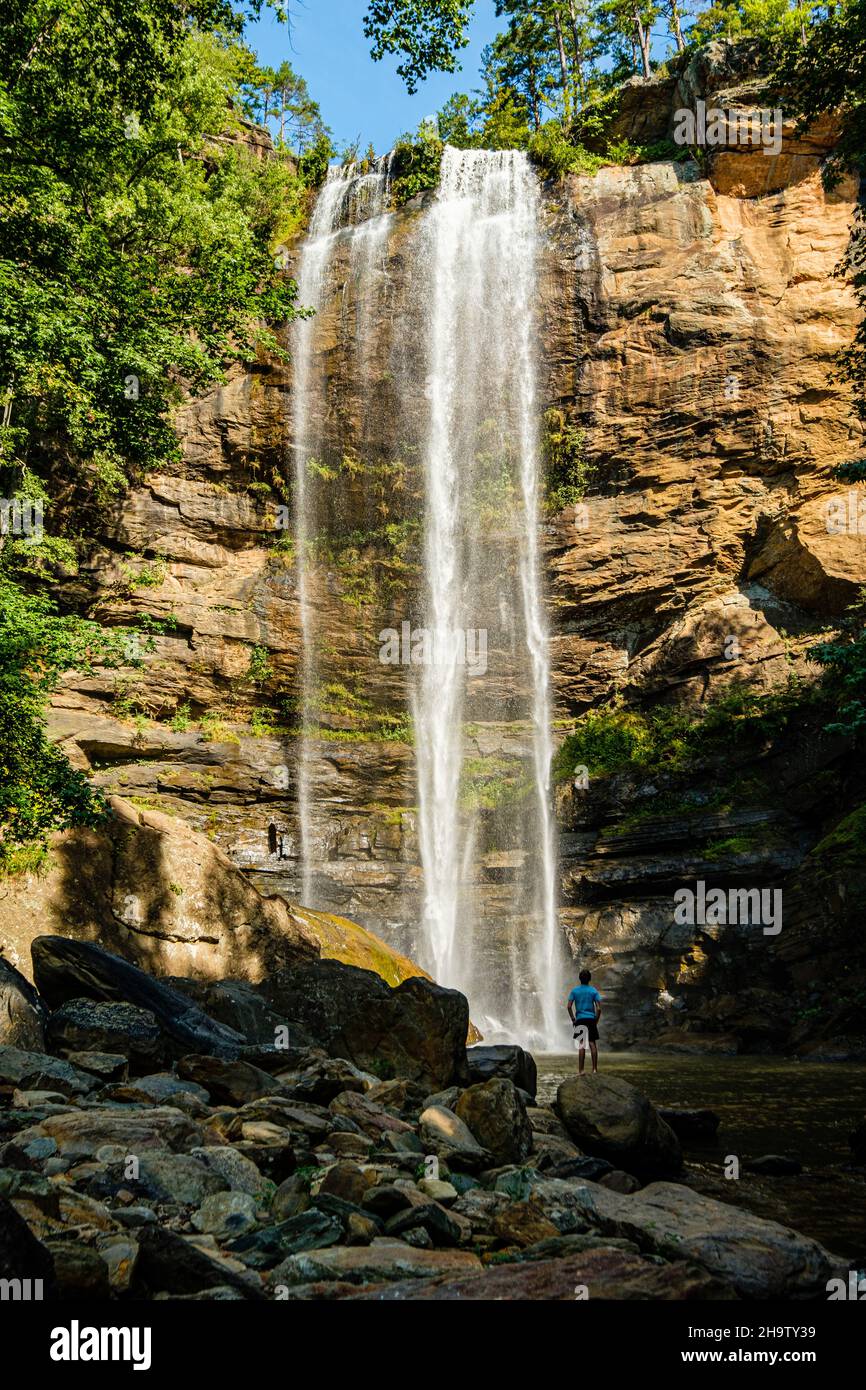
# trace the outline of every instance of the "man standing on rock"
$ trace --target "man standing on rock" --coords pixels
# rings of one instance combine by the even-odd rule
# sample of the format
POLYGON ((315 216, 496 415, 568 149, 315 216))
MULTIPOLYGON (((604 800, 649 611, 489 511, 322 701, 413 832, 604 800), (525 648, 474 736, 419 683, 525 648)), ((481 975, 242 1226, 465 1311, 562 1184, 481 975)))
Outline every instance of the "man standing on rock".
POLYGON ((570 991, 567 1003, 569 1014, 575 1029, 574 1037, 579 1037, 579 1075, 584 1073, 586 1040, 589 1041, 593 1073, 598 1072, 598 1024, 601 1014, 601 996, 597 989, 591 986, 591 973, 587 970, 582 970, 579 975, 580 984, 570 991))

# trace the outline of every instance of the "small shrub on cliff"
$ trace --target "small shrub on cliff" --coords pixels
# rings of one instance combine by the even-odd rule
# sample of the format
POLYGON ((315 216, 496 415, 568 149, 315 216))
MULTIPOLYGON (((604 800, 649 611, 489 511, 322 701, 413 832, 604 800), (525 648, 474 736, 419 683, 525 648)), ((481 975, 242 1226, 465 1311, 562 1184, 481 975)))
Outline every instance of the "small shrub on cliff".
POLYGON ((584 431, 569 423, 561 411, 552 409, 546 415, 543 443, 546 483, 546 507, 551 514, 556 515, 566 507, 577 503, 585 496, 592 477, 592 467, 583 457, 584 431))
POLYGON ((827 727, 829 732, 861 736, 866 730, 866 589, 860 591, 859 601, 848 610, 838 634, 834 640, 818 644, 809 653, 825 669, 824 688, 834 705, 834 716, 827 727))
POLYGON ((392 195, 397 206, 402 206, 420 193, 436 188, 439 183, 444 146, 434 125, 430 122, 422 122, 415 135, 405 135, 395 145, 392 166, 392 195))
POLYGON ((568 173, 593 174, 608 161, 590 153, 582 145, 576 145, 567 137, 559 121, 549 121, 533 134, 529 141, 528 150, 530 159, 544 177, 562 179, 568 173))
POLYGON ((718 755, 734 744, 761 747, 782 735, 809 705, 821 705, 821 691, 792 682, 787 689, 761 694, 739 684, 731 687, 696 715, 690 711, 664 707, 649 711, 628 709, 618 699, 604 707, 587 712, 561 744, 553 762, 556 780, 570 780, 577 765, 584 765, 591 775, 611 774, 628 769, 684 771, 704 756, 718 755))

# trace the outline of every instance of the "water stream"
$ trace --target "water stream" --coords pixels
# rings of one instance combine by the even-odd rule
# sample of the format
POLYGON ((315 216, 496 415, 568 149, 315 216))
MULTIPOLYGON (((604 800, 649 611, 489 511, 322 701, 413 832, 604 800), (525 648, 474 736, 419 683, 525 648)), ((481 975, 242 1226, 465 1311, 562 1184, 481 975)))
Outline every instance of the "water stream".
MULTIPOLYGON (((419 854, 423 873, 419 961, 440 983, 462 989, 484 1034, 547 1049, 564 1045, 554 826, 550 781, 552 749, 548 640, 539 550, 541 409, 536 382, 536 321, 541 243, 538 184, 524 153, 445 149, 438 192, 420 210, 401 246, 401 274, 407 277, 413 347, 405 390, 406 404, 421 402, 417 450, 421 488, 421 577, 410 625, 426 634, 426 655, 414 664, 406 685, 414 726, 419 854), (511 802, 498 816, 495 832, 471 783, 478 762, 507 772, 511 802), (482 910, 479 886, 487 873, 506 879, 498 921, 482 910), (469 728, 480 728, 493 753, 475 757, 469 728)), ((328 343, 344 335, 353 377, 350 391, 363 403, 371 398, 376 326, 395 215, 389 208, 391 160, 386 157, 371 174, 332 168, 320 193, 298 268, 299 304, 316 311, 294 328, 294 392, 296 547, 302 642, 301 724, 308 732, 316 720, 317 653, 327 635, 319 631, 311 588, 311 542, 317 527, 307 473, 319 456, 331 397, 317 325, 332 292, 350 296, 355 313, 331 314, 328 343), (342 290, 328 285, 338 247, 342 253, 342 290)), ((317 906, 309 732, 301 738, 297 778, 302 900, 317 906)))

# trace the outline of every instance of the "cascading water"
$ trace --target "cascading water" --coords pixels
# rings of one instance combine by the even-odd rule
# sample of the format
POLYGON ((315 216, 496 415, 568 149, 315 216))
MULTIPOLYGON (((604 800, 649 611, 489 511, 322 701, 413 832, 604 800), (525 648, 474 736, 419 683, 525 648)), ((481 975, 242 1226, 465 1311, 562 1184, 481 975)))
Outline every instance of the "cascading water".
POLYGON ((315 907, 313 879, 313 839, 311 809, 311 767, 309 729, 316 716, 317 642, 309 582, 311 546, 315 538, 307 472, 319 453, 322 406, 327 386, 322 372, 316 368, 316 333, 328 286, 328 274, 341 232, 352 239, 351 263, 362 275, 371 273, 386 236, 390 216, 385 209, 390 179, 391 156, 384 158, 373 173, 357 173, 355 166, 331 167, 315 206, 309 233, 303 244, 297 276, 298 304, 313 314, 296 322, 293 340, 294 473, 295 487, 295 551, 302 648, 299 711, 301 726, 296 787, 300 844, 300 893, 303 904, 315 907))
MULTIPOLYGON (((563 1010, 550 771, 552 751, 548 645, 539 556, 539 400, 536 382, 535 324, 540 243, 538 186, 525 155, 519 153, 445 150, 438 196, 400 229, 399 262, 403 294, 383 312, 395 216, 389 209, 390 158, 371 173, 332 169, 319 197, 298 270, 299 303, 316 313, 296 325, 294 395, 297 584, 303 641, 301 713, 303 727, 297 781, 304 902, 319 906, 314 865, 322 863, 312 785, 318 698, 332 634, 317 630, 331 577, 313 564, 317 530, 338 520, 339 491, 323 491, 318 478, 335 476, 348 454, 353 467, 411 468, 423 520, 418 595, 429 652, 407 673, 416 760, 418 849, 424 874, 420 938, 409 919, 388 918, 400 941, 441 983, 462 989, 483 1034, 558 1051, 565 1042, 556 1022, 563 1010), (490 766, 502 782, 500 799, 489 800, 490 766), (480 796, 472 777, 482 767, 480 796), (329 507, 329 524, 316 506, 329 507)), ((346 529, 358 525, 349 505, 346 529)))
POLYGON ((550 802, 551 720, 546 629, 538 554, 539 424, 533 327, 537 299, 538 185, 523 153, 447 150, 444 155, 439 193, 425 228, 429 269, 428 432, 425 454, 426 514, 424 555, 427 629, 433 634, 436 660, 423 668, 414 706, 421 843, 425 887, 424 922, 433 972, 440 982, 464 988, 485 1031, 502 1031, 551 1048, 560 1044, 556 1020, 561 1011, 552 808, 550 802), (485 694, 483 682, 497 687, 494 670, 467 681, 466 634, 485 630, 491 614, 500 631, 491 662, 509 659, 516 682, 525 684, 532 771, 515 890, 526 919, 508 943, 510 998, 490 998, 490 975, 479 947, 467 863, 474 853, 478 822, 462 803, 461 786, 466 760, 465 716, 468 684, 475 684, 474 708, 501 720, 495 693, 485 694))

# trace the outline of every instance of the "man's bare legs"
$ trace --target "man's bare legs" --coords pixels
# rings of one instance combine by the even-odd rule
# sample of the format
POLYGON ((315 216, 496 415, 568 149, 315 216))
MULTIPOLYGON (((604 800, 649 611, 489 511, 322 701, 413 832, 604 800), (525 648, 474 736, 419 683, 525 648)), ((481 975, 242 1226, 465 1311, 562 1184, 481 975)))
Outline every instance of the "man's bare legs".
MULTIPOLYGON (((594 1075, 598 1070, 598 1050, 596 1042, 593 1041, 589 1043, 592 1061, 592 1071, 594 1075)), ((582 1059, 581 1061, 581 1071, 582 1069, 582 1059)))

